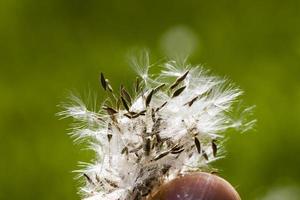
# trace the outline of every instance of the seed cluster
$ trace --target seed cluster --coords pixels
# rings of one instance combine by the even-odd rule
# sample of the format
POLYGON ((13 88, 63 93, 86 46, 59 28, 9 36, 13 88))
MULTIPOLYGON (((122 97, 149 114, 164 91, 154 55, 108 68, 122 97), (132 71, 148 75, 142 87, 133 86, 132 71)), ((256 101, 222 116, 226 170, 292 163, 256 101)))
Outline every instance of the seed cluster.
POLYGON ((253 121, 245 123, 244 118, 234 119, 231 116, 233 104, 242 93, 239 89, 233 87, 224 80, 207 74, 201 67, 187 65, 181 67, 174 61, 165 63, 165 68, 158 76, 154 77, 148 74, 142 74, 136 79, 133 92, 129 92, 122 84, 119 91, 115 92, 108 79, 101 73, 100 82, 103 89, 108 93, 109 99, 105 101, 100 112, 89 111, 79 99, 75 98, 75 104, 68 105, 61 115, 74 117, 80 123, 80 127, 75 128, 73 134, 79 138, 90 138, 91 147, 97 154, 96 161, 81 171, 87 183, 82 189, 86 197, 92 200, 140 200, 150 195, 154 189, 165 182, 188 172, 197 171, 213 170, 208 164, 222 156, 222 133, 229 128, 248 127, 252 125, 253 121))

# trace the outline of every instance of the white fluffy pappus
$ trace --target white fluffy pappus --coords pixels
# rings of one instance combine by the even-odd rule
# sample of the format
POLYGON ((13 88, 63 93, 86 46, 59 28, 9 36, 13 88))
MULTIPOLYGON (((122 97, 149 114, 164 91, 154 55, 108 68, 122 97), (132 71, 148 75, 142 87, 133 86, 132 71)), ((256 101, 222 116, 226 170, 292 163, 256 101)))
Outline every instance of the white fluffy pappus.
POLYGON ((101 111, 91 111, 75 96, 73 102, 65 106, 65 110, 58 114, 64 117, 73 117, 79 124, 72 133, 78 140, 89 139, 91 149, 96 152, 97 157, 93 163, 86 166, 78 172, 87 179, 85 186, 81 188, 85 198, 89 200, 140 200, 149 196, 154 189, 165 182, 183 174, 195 171, 214 171, 208 163, 223 157, 222 146, 224 139, 223 133, 230 128, 236 128, 242 131, 247 130, 253 126, 255 120, 250 121, 245 118, 251 113, 251 109, 247 108, 239 112, 237 119, 232 116, 233 109, 242 92, 227 81, 218 77, 209 75, 201 66, 181 65, 174 61, 166 62, 162 71, 156 76, 149 74, 149 57, 140 59, 148 62, 139 65, 136 58, 134 63, 138 70, 140 76, 135 83, 134 92, 129 93, 122 85, 118 93, 114 92, 108 80, 101 74, 100 81, 102 86, 108 93, 110 100, 106 101, 101 111))

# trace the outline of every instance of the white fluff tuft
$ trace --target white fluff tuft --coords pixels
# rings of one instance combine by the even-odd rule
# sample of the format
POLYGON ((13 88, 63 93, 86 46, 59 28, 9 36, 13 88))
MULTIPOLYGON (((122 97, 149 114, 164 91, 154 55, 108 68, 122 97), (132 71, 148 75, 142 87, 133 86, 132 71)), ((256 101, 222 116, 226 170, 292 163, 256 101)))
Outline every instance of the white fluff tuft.
POLYGON ((253 126, 254 121, 248 121, 244 119, 252 109, 247 108, 241 111, 239 118, 232 117, 233 106, 243 92, 231 84, 226 80, 210 75, 202 67, 186 65, 181 67, 174 61, 170 61, 164 64, 164 68, 160 74, 155 77, 148 74, 149 61, 148 54, 144 52, 143 57, 133 62, 142 79, 135 87, 135 94, 129 94, 122 86, 119 95, 113 93, 107 79, 101 73, 101 84, 112 98, 109 104, 104 106, 101 112, 89 111, 86 107, 78 98, 74 97, 74 104, 67 105, 65 110, 59 114, 66 117, 72 117, 80 123, 79 127, 74 128, 73 135, 79 140, 88 138, 90 142, 90 148, 96 152, 97 157, 94 163, 84 167, 79 173, 86 178, 86 184, 81 190, 87 200, 136 200, 141 199, 150 194, 153 189, 163 183, 180 175, 193 171, 211 170, 209 163, 222 157, 223 133, 230 128, 241 128, 242 131, 247 130, 253 126))

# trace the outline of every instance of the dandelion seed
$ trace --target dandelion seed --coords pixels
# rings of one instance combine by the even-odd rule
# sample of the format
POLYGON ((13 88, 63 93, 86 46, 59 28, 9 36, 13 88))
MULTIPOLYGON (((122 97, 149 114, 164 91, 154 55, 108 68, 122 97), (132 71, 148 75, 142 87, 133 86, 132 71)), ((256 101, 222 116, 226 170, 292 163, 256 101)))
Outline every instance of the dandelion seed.
POLYGON ((213 140, 212 143, 213 156, 216 157, 218 148, 217 147, 217 143, 216 145, 215 140, 213 140))
POLYGON ((185 105, 187 105, 191 107, 193 104, 198 98, 198 97, 199 96, 195 97, 190 101, 184 104, 185 105))
POLYGON ((83 174, 86 179, 89 183, 94 185, 93 181, 91 179, 88 175, 84 173, 85 174, 83 174))
POLYGON ((148 156, 149 156, 151 147, 151 140, 148 136, 145 140, 144 149, 145 155, 148 156))
POLYGON ((242 92, 223 79, 210 75, 202 68, 198 66, 185 65, 179 64, 172 60, 166 63, 164 68, 159 75, 149 74, 150 63, 148 53, 144 52, 141 57, 136 58, 133 62, 140 76, 134 84, 135 95, 130 95, 124 87, 120 86, 120 93, 114 93, 108 80, 102 72, 99 78, 104 91, 109 91, 108 96, 113 99, 105 101, 110 106, 103 106, 101 112, 90 110, 77 97, 73 97, 73 103, 67 104, 65 110, 58 114, 64 117, 73 117, 79 124, 75 126, 73 135, 78 137, 77 140, 89 138, 91 148, 97 156, 94 162, 79 171, 85 178, 87 183, 82 189, 85 197, 90 197, 95 200, 140 200, 149 196, 154 187, 174 178, 179 174, 184 174, 197 169, 201 171, 210 168, 209 163, 222 157, 222 142, 223 134, 227 129, 234 128, 241 131, 246 130, 253 126, 254 120, 247 120, 248 108, 242 110, 234 117, 235 104, 242 92), (215 139, 218 138, 218 147, 215 139))
POLYGON ((130 105, 132 101, 131 99, 131 96, 129 94, 125 89, 122 84, 121 89, 121 95, 130 105))
POLYGON ((106 106, 104 106, 103 109, 106 110, 109 115, 114 115, 114 114, 118 113, 116 110, 110 107, 106 106))
POLYGON ((172 84, 170 88, 170 89, 174 89, 176 87, 185 79, 189 72, 188 70, 187 72, 186 72, 180 77, 176 79, 175 83, 172 84))
POLYGON ((121 152, 121 154, 125 154, 124 153, 128 154, 128 147, 124 147, 121 152))
POLYGON ((156 161, 166 156, 171 152, 167 151, 165 152, 164 152, 160 154, 153 158, 155 159, 152 160, 156 161))
POLYGON ((196 137, 195 136, 194 140, 198 153, 201 153, 201 144, 198 138, 196 137))
POLYGON ((154 89, 154 92, 157 92, 161 89, 167 84, 164 83, 158 86, 154 89))
POLYGON ((107 88, 107 82, 106 81, 103 73, 101 73, 100 78, 101 84, 104 90, 108 89, 107 88))
POLYGON ((178 89, 173 93, 172 98, 179 96, 184 90, 186 87, 187 86, 184 86, 178 89))
POLYGON ((151 90, 146 99, 145 103, 146 107, 148 107, 151 101, 154 91, 155 90, 151 90))
POLYGON ((112 137, 112 134, 107 134, 108 141, 110 142, 112 137))
POLYGON ((208 162, 209 158, 206 152, 204 151, 202 151, 202 155, 205 159, 206 160, 207 160, 208 162))
POLYGON ((121 99, 121 100, 124 107, 127 111, 129 111, 129 107, 126 101, 122 96, 121 99))

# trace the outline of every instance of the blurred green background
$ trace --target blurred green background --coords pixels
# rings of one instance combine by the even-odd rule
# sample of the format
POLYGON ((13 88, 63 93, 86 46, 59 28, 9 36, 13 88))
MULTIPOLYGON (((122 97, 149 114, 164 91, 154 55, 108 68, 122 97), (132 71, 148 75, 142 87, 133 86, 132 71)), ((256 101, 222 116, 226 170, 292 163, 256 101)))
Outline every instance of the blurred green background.
POLYGON ((192 31, 197 40, 198 47, 191 58, 191 63, 203 63, 216 74, 229 77, 246 91, 244 98, 248 105, 256 104, 255 116, 258 120, 256 130, 246 134, 230 133, 230 139, 227 144, 228 156, 217 163, 222 175, 236 187, 244 200, 253 199, 274 199, 272 195, 289 200, 299 199, 300 177, 300 18, 300 1, 258 0, 234 1, 230 0, 212 1, 191 0, 181 1, 170 1, 112 0, 108 1, 86 0, 0 0, 0 160, 0 200, 31 199, 49 200, 54 199, 81 199, 77 194, 78 183, 71 171, 77 169, 78 161, 90 161, 92 154, 73 144, 66 130, 69 126, 70 120, 59 120, 54 114, 61 110, 56 106, 68 96, 68 90, 75 90, 84 95, 90 90, 98 94, 100 102, 102 91, 99 87, 98 78, 100 71, 104 71, 114 85, 127 84, 134 79, 134 74, 126 62, 125 56, 129 48, 137 46, 146 46, 151 50, 153 61, 163 57, 160 45, 162 35, 172 28, 180 26, 192 31), (277 188, 287 188, 288 197, 277 188))

